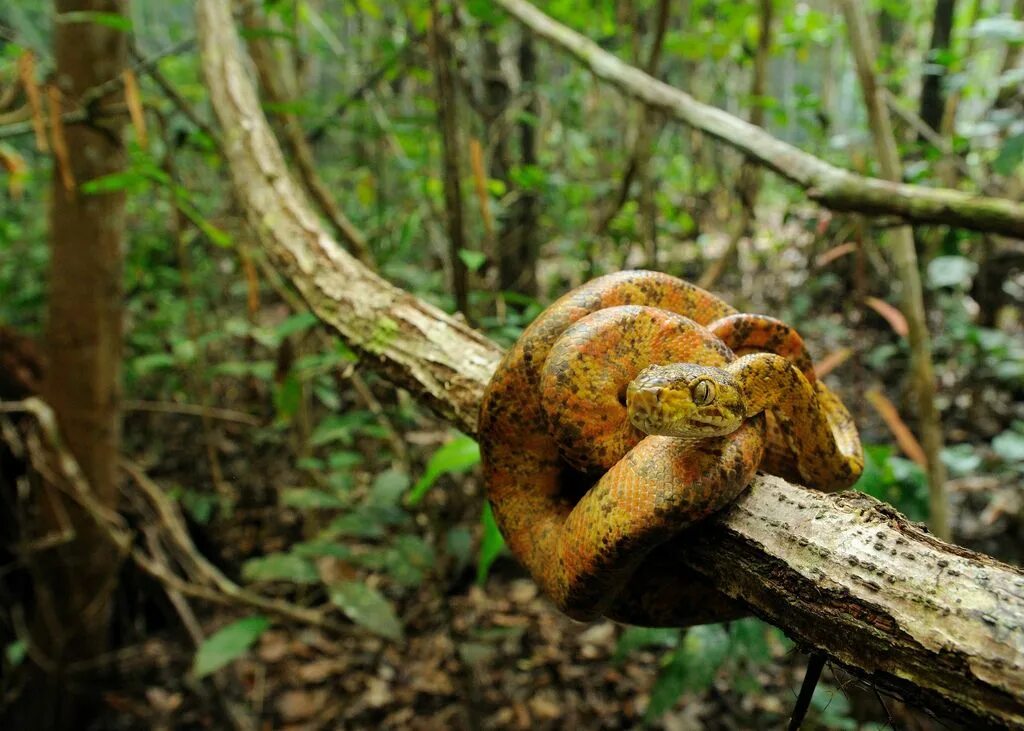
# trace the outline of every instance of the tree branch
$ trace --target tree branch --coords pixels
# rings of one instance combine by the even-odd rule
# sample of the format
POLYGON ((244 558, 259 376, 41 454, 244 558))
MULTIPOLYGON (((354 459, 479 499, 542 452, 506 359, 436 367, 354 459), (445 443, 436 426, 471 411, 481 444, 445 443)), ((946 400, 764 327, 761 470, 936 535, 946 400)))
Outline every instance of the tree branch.
POLYGON ((950 189, 929 188, 861 176, 831 165, 722 110, 700 103, 687 94, 627 64, 578 33, 556 22, 524 0, 494 0, 497 4, 534 33, 573 56, 600 78, 617 86, 622 92, 664 112, 679 121, 710 134, 804 189, 812 200, 832 210, 894 215, 913 223, 943 224, 1019 237, 1024 236, 1024 206, 1008 200, 985 197, 950 189))
MULTIPOLYGON (((775 478, 759 476, 735 505, 678 541, 680 565, 710 578, 716 586, 795 639, 880 688, 940 712, 978 723, 1009 725, 1024 723, 1024 573, 988 557, 942 543, 880 502, 859 493, 829 495, 810 492, 775 478)), ((200 0, 197 11, 203 66, 213 108, 225 133, 226 150, 237 197, 269 258, 291 280, 313 311, 364 355, 365 361, 469 434, 475 433, 477 408, 485 386, 501 353, 497 346, 472 329, 369 272, 331 240, 290 177, 238 54, 238 39, 225 0, 200 0)))

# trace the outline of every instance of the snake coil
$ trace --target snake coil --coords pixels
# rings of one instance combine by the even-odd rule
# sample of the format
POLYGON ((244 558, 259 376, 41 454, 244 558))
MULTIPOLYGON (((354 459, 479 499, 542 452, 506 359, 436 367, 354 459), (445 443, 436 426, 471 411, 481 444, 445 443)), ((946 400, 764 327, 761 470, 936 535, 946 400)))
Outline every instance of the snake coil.
POLYGON ((479 429, 484 478, 495 518, 511 550, 547 594, 569 615, 582 620, 603 614, 628 623, 645 625, 690 624, 736 614, 736 607, 698 577, 683 582, 671 556, 685 549, 685 528, 733 502, 760 469, 824 490, 840 490, 855 482, 863 467, 860 443, 851 417, 836 396, 818 380, 799 334, 768 316, 740 314, 719 298, 684 281, 657 272, 627 271, 598 278, 564 295, 531 324, 501 362, 484 394, 479 429))

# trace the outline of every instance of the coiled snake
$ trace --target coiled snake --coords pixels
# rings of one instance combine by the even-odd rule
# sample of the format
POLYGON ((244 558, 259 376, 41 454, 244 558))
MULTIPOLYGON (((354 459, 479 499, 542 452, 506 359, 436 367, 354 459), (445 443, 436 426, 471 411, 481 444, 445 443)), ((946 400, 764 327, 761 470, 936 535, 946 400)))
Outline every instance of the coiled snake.
POLYGON ((685 550, 685 528, 734 501, 759 468, 824 491, 840 490, 855 482, 863 467, 860 443, 852 419, 837 397, 816 378, 801 337, 789 326, 766 316, 740 314, 715 296, 681 280, 657 272, 627 271, 598 278, 564 295, 534 321, 505 356, 489 384, 482 403, 479 426, 483 473, 494 515, 511 550, 560 609, 579 620, 604 615, 637 625, 672 624, 684 617, 710 619, 727 611, 728 601, 696 579, 692 586, 680 586, 678 569, 666 570, 674 551, 685 550))

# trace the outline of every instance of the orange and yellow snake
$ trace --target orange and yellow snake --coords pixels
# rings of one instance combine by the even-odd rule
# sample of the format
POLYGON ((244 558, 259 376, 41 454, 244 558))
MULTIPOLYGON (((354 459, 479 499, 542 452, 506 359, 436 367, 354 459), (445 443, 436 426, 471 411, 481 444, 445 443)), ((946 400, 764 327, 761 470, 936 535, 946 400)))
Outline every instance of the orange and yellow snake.
POLYGON ((761 469, 827 492, 845 488, 855 482, 864 467, 859 439, 850 415, 835 395, 815 377, 810 358, 797 331, 771 317, 741 314, 715 296, 684 281, 657 272, 627 271, 598 278, 564 295, 534 321, 505 356, 488 385, 481 407, 479 430, 484 479, 495 518, 511 550, 560 609, 579 620, 605 615, 636 625, 672 622, 670 602, 711 600, 711 591, 673 593, 660 587, 675 580, 660 567, 671 561, 666 545, 682 551, 675 538, 687 527, 731 503, 761 469))

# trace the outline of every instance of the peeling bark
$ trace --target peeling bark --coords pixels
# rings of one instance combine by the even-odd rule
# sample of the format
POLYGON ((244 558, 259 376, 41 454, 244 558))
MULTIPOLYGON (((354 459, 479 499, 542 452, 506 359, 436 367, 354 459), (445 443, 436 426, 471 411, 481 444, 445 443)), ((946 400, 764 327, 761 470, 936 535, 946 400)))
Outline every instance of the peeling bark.
MULTIPOLYGON (((971 723, 1011 726, 1024 724, 1024 573, 992 559, 942 542, 898 515, 892 508, 862 494, 816 494, 775 478, 760 476, 735 504, 702 527, 678 537, 680 572, 695 571, 798 641, 886 691, 971 723)), ((237 196, 272 261, 289 277, 315 313, 360 351, 367 362, 467 433, 475 434, 478 402, 501 351, 482 335, 369 272, 330 239, 289 176, 237 53, 238 41, 225 0, 200 0, 197 12, 204 70, 213 106, 225 133, 225 146, 237 196)))

